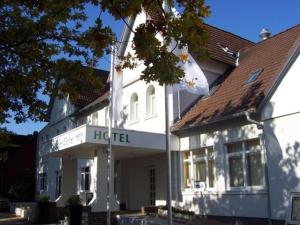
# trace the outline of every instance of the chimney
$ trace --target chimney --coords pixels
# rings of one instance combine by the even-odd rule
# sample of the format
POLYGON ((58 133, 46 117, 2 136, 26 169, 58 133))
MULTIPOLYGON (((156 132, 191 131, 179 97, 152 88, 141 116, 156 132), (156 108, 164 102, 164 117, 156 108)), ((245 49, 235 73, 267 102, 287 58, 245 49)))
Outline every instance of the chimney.
POLYGON ((267 28, 263 28, 260 33, 259 35, 261 38, 261 40, 265 40, 269 38, 271 35, 271 34, 267 28))

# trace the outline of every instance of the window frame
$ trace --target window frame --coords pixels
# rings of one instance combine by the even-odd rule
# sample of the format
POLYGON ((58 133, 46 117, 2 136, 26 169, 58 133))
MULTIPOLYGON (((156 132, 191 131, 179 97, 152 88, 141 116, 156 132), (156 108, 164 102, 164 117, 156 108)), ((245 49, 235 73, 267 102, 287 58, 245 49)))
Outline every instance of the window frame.
POLYGON ((226 186, 226 190, 229 191, 237 191, 258 190, 265 190, 266 188, 265 173, 265 157, 264 150, 261 139, 258 136, 257 138, 253 138, 235 141, 224 143, 225 147, 226 165, 226 181, 227 179, 226 186), (251 153, 258 153, 256 152, 260 152, 262 171, 262 185, 256 185, 250 186, 248 185, 249 181, 248 166, 248 161, 246 160, 247 156, 251 153), (244 185, 243 186, 235 187, 230 186, 230 167, 229 158, 232 156, 239 156, 242 155, 243 171, 243 181, 244 185), (254 140, 258 140, 260 149, 252 150, 246 149, 246 142, 249 142, 254 140), (241 151, 230 153, 228 153, 228 145, 237 144, 237 143, 241 143, 242 149, 241 151))
POLYGON ((42 191, 47 191, 47 174, 46 172, 42 172, 40 173, 39 174, 39 190, 42 191))
POLYGON ((209 190, 207 191, 212 191, 216 189, 216 171, 215 158, 216 160, 215 150, 213 146, 208 146, 204 147, 198 148, 188 150, 183 152, 183 188, 186 192, 191 190, 196 191, 204 191, 209 190), (197 187, 195 187, 195 179, 196 175, 194 170, 194 166, 196 162, 200 162, 202 161, 206 162, 205 163, 205 177, 206 175, 205 182, 205 188, 197 187), (191 184, 190 187, 186 187, 185 184, 185 180, 184 169, 185 163, 189 163, 191 168, 190 171, 191 174, 189 174, 191 184), (209 161, 212 159, 214 163, 213 170, 213 185, 214 186, 210 187, 209 172, 209 161), (192 153, 196 151, 205 151, 204 155, 202 156, 194 156, 192 153), (184 154, 186 153, 189 152, 189 156, 186 160, 184 154), (212 152, 210 156, 207 152, 210 148, 212 152))
POLYGON ((157 106, 156 94, 156 90, 154 86, 152 85, 151 85, 147 88, 146 93, 146 111, 145 109, 146 114, 145 116, 146 118, 150 118, 156 116, 157 114, 157 109, 156 104, 157 106))
POLYGON ((133 93, 131 96, 130 101, 130 122, 132 123, 139 122, 139 97, 137 93, 133 93))
POLYGON ((62 174, 61 170, 57 170, 56 172, 55 170, 55 195, 56 199, 60 197, 62 193, 61 189, 62 187, 62 174))
POLYGON ((83 192, 90 192, 91 188, 91 170, 90 166, 85 166, 80 168, 80 191, 83 192), (86 179, 88 176, 88 184, 86 183, 86 179), (83 183, 84 187, 82 185, 83 183), (85 187, 88 186, 88 188, 85 187), (88 172, 87 170, 88 168, 88 172))

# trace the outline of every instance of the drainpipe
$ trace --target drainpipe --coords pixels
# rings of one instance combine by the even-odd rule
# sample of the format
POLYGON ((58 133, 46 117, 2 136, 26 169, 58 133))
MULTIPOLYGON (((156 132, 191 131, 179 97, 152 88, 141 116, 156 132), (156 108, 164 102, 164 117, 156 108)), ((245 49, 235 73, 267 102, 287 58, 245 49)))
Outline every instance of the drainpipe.
POLYGON ((272 225, 271 216, 271 206, 270 187, 269 178, 268 165, 268 161, 267 157, 266 146, 265 133, 264 126, 262 123, 251 118, 249 112, 244 112, 244 113, 248 122, 255 124, 256 124, 258 129, 262 130, 262 135, 261 139, 263 144, 263 149, 265 161, 265 169, 264 167, 265 174, 265 178, 267 193, 267 198, 268 216, 268 224, 271 225, 272 225))

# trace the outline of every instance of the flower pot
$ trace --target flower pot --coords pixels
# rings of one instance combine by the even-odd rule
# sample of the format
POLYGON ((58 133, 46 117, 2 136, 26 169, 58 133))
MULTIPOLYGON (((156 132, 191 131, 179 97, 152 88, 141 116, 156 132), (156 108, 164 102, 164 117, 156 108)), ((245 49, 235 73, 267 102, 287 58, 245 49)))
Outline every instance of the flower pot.
POLYGON ((81 225, 82 213, 82 206, 80 205, 69 205, 68 207, 67 205, 67 210, 69 221, 69 225, 81 225))

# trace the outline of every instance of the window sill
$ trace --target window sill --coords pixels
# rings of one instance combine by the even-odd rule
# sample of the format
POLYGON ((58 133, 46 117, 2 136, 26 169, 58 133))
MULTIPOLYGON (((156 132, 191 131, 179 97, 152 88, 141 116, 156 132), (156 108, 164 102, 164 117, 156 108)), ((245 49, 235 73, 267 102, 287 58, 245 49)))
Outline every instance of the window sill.
POLYGON ((263 186, 259 186, 255 187, 250 187, 234 188, 228 188, 226 191, 226 193, 231 194, 263 194, 267 193, 267 191, 265 187, 263 186))
POLYGON ((146 120, 154 118, 158 116, 159 115, 155 114, 151 115, 153 114, 145 116, 144 120, 145 119, 146 120))
POLYGON ((139 123, 141 121, 139 120, 132 120, 134 121, 130 121, 129 124, 129 125, 133 125, 139 123))
POLYGON ((208 194, 216 194, 219 192, 214 188, 208 188, 204 189, 186 189, 181 193, 184 195, 199 194, 197 193, 208 194))

